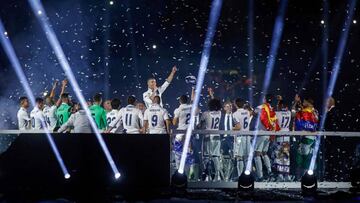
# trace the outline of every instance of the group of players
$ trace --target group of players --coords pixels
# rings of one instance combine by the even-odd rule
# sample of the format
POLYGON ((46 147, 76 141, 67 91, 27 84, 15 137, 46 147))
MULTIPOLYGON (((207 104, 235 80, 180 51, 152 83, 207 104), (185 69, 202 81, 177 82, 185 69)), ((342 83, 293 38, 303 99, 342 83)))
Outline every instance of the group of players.
MULTIPOLYGON (((103 100, 101 94, 94 95, 93 100, 88 102, 88 107, 99 130, 104 133, 149 134, 170 134, 171 124, 179 130, 186 130, 190 121, 191 104, 194 93, 193 91, 190 99, 186 94, 179 97, 179 107, 175 109, 173 118, 171 120, 167 110, 162 107, 162 95, 173 79, 177 70, 174 66, 172 71, 162 86, 158 87, 155 78, 147 79, 148 89, 143 95, 143 102, 139 101, 133 96, 128 96, 127 105, 121 108, 121 103, 119 99, 103 100)), ((208 110, 204 112, 197 111, 195 128, 210 130, 234 130, 247 131, 254 130, 257 116, 259 116, 259 130, 272 131, 288 131, 292 130, 309 131, 317 131, 318 119, 318 114, 313 105, 313 99, 306 98, 302 101, 298 95, 290 108, 285 105, 281 96, 276 97, 277 102, 275 107, 271 106, 275 99, 270 94, 265 96, 263 104, 255 108, 240 98, 225 102, 223 106, 220 100, 215 97, 213 90, 209 88, 208 110)), ((186 170, 191 180, 229 180, 243 172, 249 154, 252 136, 246 136, 220 135, 215 133, 208 135, 193 135, 186 163, 186 170)), ((78 104, 72 101, 65 91, 68 82, 65 78, 62 82, 60 97, 57 101, 54 100, 57 82, 55 82, 50 94, 44 98, 36 98, 36 105, 28 116, 29 100, 25 97, 20 97, 20 108, 17 115, 19 130, 35 130, 46 128, 53 132, 91 133, 92 129, 85 110, 78 104)), ((290 181, 290 138, 286 136, 279 137, 265 136, 259 136, 256 141, 254 159, 254 164, 258 182, 275 177, 279 181, 290 181), (264 177, 263 166, 266 170, 268 176, 264 177), (273 151, 269 152, 269 146, 275 146, 273 151)), ((296 177, 300 178, 309 165, 315 137, 305 136, 300 139, 296 155, 296 177)), ((177 134, 172 138, 173 142, 172 148, 175 162, 178 168, 185 137, 181 134, 177 134)), ((334 105, 334 101, 331 97, 328 102, 329 109, 334 105)))

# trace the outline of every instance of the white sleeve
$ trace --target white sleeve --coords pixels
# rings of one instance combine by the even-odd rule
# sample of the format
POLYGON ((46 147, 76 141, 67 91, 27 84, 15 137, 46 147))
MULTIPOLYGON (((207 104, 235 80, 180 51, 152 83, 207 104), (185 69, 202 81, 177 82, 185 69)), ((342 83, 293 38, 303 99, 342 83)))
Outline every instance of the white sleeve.
POLYGON ((169 120, 169 116, 168 111, 164 109, 163 116, 164 120, 169 120))
POLYGON ((167 88, 170 84, 167 80, 163 83, 163 85, 159 88, 159 92, 162 94, 167 88))
POLYGON ((68 127, 73 126, 74 126, 75 114, 72 114, 69 118, 67 122, 62 125, 58 130, 57 132, 61 133, 61 132, 65 131, 68 127))
POLYGON ((109 125, 108 126, 108 127, 113 128, 115 128, 118 122, 121 122, 121 115, 122 109, 120 109, 120 110, 117 114, 115 119, 111 121, 109 125))
POLYGON ((146 119, 146 121, 150 120, 148 118, 149 114, 148 116, 149 112, 148 110, 149 109, 145 110, 143 118, 144 122, 146 119))
POLYGON ((20 115, 20 118, 27 121, 30 121, 31 119, 27 113, 26 112, 22 112, 20 115))
POLYGON ((152 104, 152 100, 151 100, 149 95, 147 90, 144 94, 143 92, 143 100, 145 103, 147 108, 152 104))
POLYGON ((235 125, 241 122, 240 121, 240 120, 236 114, 234 115, 233 116, 233 120, 235 125))
POLYGON ((174 118, 179 118, 180 111, 178 107, 176 110, 175 108, 174 114, 174 118))

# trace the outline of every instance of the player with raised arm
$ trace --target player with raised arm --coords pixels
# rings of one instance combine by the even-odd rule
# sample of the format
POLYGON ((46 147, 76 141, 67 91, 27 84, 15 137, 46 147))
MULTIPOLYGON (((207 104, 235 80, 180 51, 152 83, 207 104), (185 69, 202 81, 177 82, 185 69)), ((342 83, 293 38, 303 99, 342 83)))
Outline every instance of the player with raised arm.
POLYGON ((144 115, 144 125, 145 131, 149 132, 149 134, 170 134, 170 121, 168 113, 168 111, 160 106, 160 97, 155 95, 153 103, 145 112, 144 115))
MULTIPOLYGON (((312 132, 317 130, 318 126, 318 113, 314 107, 313 103, 315 102, 309 97, 303 100, 302 106, 301 110, 296 113, 295 120, 295 131, 308 131, 312 132)), ((316 136, 302 136, 298 150, 296 156, 296 163, 297 167, 296 172, 296 177, 299 181, 305 171, 309 169, 311 159, 316 136)))
MULTIPOLYGON (((56 128, 57 121, 56 112, 57 108, 56 104, 54 100, 56 87, 57 87, 58 81, 55 81, 53 85, 51 90, 50 95, 46 96, 45 99, 45 104, 43 112, 44 112, 45 119, 48 129, 52 131, 56 128)), ((61 100, 60 97, 59 100, 61 100)), ((65 89, 64 85, 63 86, 65 89)))
POLYGON ((61 96, 61 105, 57 108, 56 112, 57 122, 57 127, 59 127, 66 122, 69 118, 71 114, 71 106, 68 104, 70 103, 69 94, 67 93, 62 93, 61 96))
POLYGON ((93 118, 94 118, 95 122, 97 125, 98 129, 103 130, 105 130, 107 125, 106 116, 106 112, 102 106, 101 108, 102 100, 102 95, 99 93, 98 93, 94 95, 93 100, 93 105, 89 108, 93 118))
MULTIPOLYGON (((250 140, 249 136, 245 136, 240 135, 236 136, 235 135, 234 148, 234 156, 236 160, 237 166, 238 175, 242 174, 244 170, 245 160, 246 156, 248 156, 251 143, 250 140)), ((234 126, 233 130, 248 131, 249 131, 250 127, 251 116, 251 112, 249 108, 245 109, 245 103, 241 98, 237 98, 234 102, 236 109, 236 110, 233 114, 235 128, 234 126)))
MULTIPOLYGON (((112 110, 106 114, 107 126, 109 127, 112 121, 116 120, 119 113, 119 109, 121 104, 121 101, 118 99, 116 98, 111 100, 111 106, 112 110)), ((117 121, 115 128, 114 128, 109 132, 112 133, 121 133, 122 131, 122 124, 121 117, 118 123, 117 121)))
POLYGON ((29 107, 29 101, 27 97, 20 97, 19 101, 20 105, 20 109, 19 109, 17 114, 18 124, 18 129, 21 130, 30 130, 31 128, 31 120, 28 114, 27 110, 29 107))
MULTIPOLYGON (((202 180, 210 180, 208 179, 216 180, 220 180, 221 173, 220 166, 221 168, 220 161, 221 152, 220 154, 221 143, 220 136, 221 135, 217 134, 204 135, 203 146, 203 151, 204 161, 203 159, 204 169, 205 169, 202 175, 202 180), (210 166, 212 161, 214 165, 214 169, 212 172, 210 166)), ((208 105, 208 111, 204 112, 201 116, 200 121, 200 128, 208 130, 219 130, 220 125, 221 113, 221 103, 219 99, 214 98, 209 100, 208 105)))
MULTIPOLYGON (((270 136, 259 136, 256 141, 255 148, 255 156, 254 158, 258 180, 263 182, 263 162, 266 168, 269 178, 272 176, 272 172, 270 159, 267 153, 269 148, 270 142, 270 136)), ((264 99, 264 103, 258 107, 259 114, 260 118, 259 130, 270 131, 280 131, 280 126, 278 125, 278 121, 276 117, 276 114, 274 110, 271 105, 273 98, 272 94, 267 94, 264 99)))
MULTIPOLYGON (((274 164, 276 169, 277 175, 277 181, 281 182, 282 181, 286 181, 286 182, 291 180, 290 175, 290 137, 288 136, 277 136, 276 138, 276 142, 275 157, 274 164)), ((276 116, 278 120, 280 127, 280 131, 287 132, 291 131, 290 130, 291 112, 280 95, 277 96, 278 103, 276 109, 276 116)))
POLYGON ((162 95, 167 88, 170 84, 173 79, 175 74, 177 70, 176 66, 174 66, 170 74, 166 80, 161 87, 157 87, 156 79, 154 78, 149 78, 147 81, 148 89, 147 91, 143 93, 143 101, 144 101, 147 108, 149 108, 153 102, 153 100, 155 96, 159 96, 160 98, 160 106, 163 107, 162 99, 162 95))
POLYGON ((45 123, 45 119, 42 109, 43 111, 44 105, 44 100, 41 98, 37 98, 35 99, 36 105, 33 110, 32 110, 30 114, 31 122, 31 126, 33 130, 39 130, 45 128, 43 127, 47 127, 43 125, 47 123, 45 123))

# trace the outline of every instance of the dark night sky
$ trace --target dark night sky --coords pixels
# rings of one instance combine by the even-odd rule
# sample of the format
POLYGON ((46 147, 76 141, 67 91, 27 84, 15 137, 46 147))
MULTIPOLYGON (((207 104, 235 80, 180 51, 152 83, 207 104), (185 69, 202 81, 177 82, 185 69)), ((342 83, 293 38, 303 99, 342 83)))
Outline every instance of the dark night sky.
MULTIPOLYGON (((164 100, 171 113, 177 107, 176 98, 190 90, 190 86, 185 84, 185 76, 196 75, 199 66, 202 47, 206 30, 211 1, 189 0, 129 0, 125 1, 115 0, 111 7, 109 1, 81 0, 48 0, 43 2, 48 15, 83 91, 86 98, 90 98, 94 93, 105 90, 105 85, 109 87, 109 97, 119 97, 125 102, 126 95, 135 94, 139 99, 146 88, 146 79, 152 75, 156 77, 159 84, 166 78, 172 66, 177 64, 179 71, 173 83, 165 93, 164 100), (107 71, 110 76, 109 84, 103 84, 107 71)), ((290 1, 286 13, 284 31, 278 53, 270 88, 270 92, 283 95, 289 104, 304 83, 302 94, 311 96, 315 99, 317 108, 321 109, 323 90, 322 62, 324 54, 321 49, 323 26, 319 23, 322 19, 322 1, 290 1)), ((215 93, 225 100, 240 96, 247 99, 248 35, 247 25, 248 21, 248 1, 224 0, 223 8, 214 40, 206 78, 205 87, 210 86, 215 88, 215 93)), ((0 5, 0 14, 19 59, 36 95, 40 96, 45 89, 49 89, 54 79, 62 80, 64 75, 41 29, 26 0, 1 0, 0 5)), ((360 94, 360 54, 357 50, 359 46, 359 23, 352 25, 334 94, 340 108, 345 130, 359 130, 360 94)), ((261 88, 279 1, 264 1, 256 0, 254 11, 254 76, 256 96, 261 88)), ((17 98, 24 93, 4 52, 0 48, 0 128, 13 128, 17 110, 17 98)), ((332 0, 328 2, 330 7, 329 14, 328 65, 326 75, 330 77, 335 54, 346 13, 347 1, 332 0)), ((355 11, 354 19, 359 20, 359 12, 355 11)))

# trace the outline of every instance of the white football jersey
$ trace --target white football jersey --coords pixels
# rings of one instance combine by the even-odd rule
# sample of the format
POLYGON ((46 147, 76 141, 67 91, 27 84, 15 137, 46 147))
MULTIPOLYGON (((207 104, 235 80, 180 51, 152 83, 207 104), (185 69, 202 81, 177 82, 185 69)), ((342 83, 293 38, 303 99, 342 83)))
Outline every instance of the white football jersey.
POLYGON ((187 129, 188 126, 190 122, 191 109, 192 105, 188 104, 181 104, 176 110, 175 108, 174 114, 174 118, 178 118, 178 130, 183 130, 187 129))
MULTIPOLYGON (((291 115, 292 114, 291 111, 276 111, 276 116, 280 127, 280 131, 284 131, 286 132, 290 131, 290 127, 291 115)), ((276 138, 277 142, 288 142, 290 141, 290 137, 288 136, 277 136, 276 138)))
POLYGON ((49 130, 53 130, 56 126, 57 123, 56 114, 57 107, 54 105, 50 107, 46 105, 44 108, 43 112, 47 126, 49 130))
POLYGON ((169 120, 169 116, 167 110, 163 108, 159 105, 157 104, 153 104, 145 111, 144 116, 144 121, 148 121, 148 123, 150 134, 166 134, 166 128, 165 121, 168 120, 169 120))
POLYGON ((208 130, 219 130, 221 115, 221 111, 205 111, 201 116, 201 123, 204 123, 205 125, 205 129, 208 130))
POLYGON ((29 130, 31 127, 31 120, 25 108, 21 107, 18 111, 17 116, 18 122, 18 126, 19 130, 29 130))
POLYGON ((119 114, 119 110, 115 109, 112 110, 106 114, 107 126, 114 128, 109 132, 114 133, 121 132, 122 128, 122 122, 121 118, 119 114), (116 121, 112 127, 111 124, 115 121, 116 121))
POLYGON ((249 111, 245 109, 241 108, 240 108, 235 112, 233 114, 233 118, 235 122, 235 125, 238 124, 241 126, 240 131, 249 131, 250 127, 251 115, 249 111))
POLYGON ((43 129, 44 125, 43 127, 42 121, 46 121, 44 119, 44 115, 42 111, 38 108, 36 107, 31 111, 30 115, 31 121, 31 126, 33 130, 36 130, 43 129))
POLYGON ((123 108, 119 111, 120 117, 122 120, 123 126, 126 131, 126 133, 131 134, 138 134, 140 129, 141 129, 141 120, 143 119, 143 115, 142 112, 133 105, 127 105, 127 106, 123 108))
POLYGON ((67 121, 67 122, 62 125, 58 130, 58 132, 63 132, 69 128, 70 127, 72 127, 75 128, 71 131, 74 133, 91 133, 92 131, 91 127, 90 122, 86 114, 85 110, 79 110, 79 111, 71 115, 67 121))
POLYGON ((291 118, 291 111, 276 111, 276 116, 278 120, 279 125, 281 129, 280 131, 289 131, 290 129, 289 130, 291 118))

